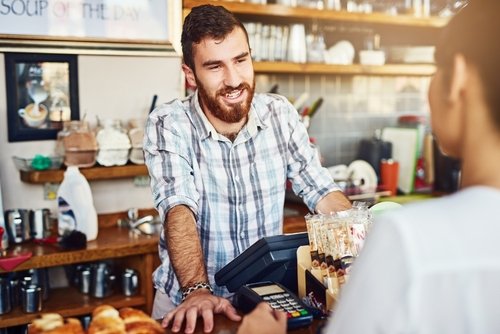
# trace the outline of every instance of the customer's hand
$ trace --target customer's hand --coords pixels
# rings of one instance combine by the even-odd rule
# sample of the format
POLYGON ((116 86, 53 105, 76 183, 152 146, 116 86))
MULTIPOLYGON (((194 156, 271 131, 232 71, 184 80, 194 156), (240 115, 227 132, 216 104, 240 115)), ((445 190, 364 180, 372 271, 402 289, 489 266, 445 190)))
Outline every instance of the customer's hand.
POLYGON ((166 328, 172 322, 172 332, 179 332, 185 320, 185 333, 193 333, 196 327, 197 318, 202 316, 204 324, 204 332, 208 333, 213 330, 214 322, 213 314, 223 314, 233 321, 239 321, 241 318, 235 309, 227 299, 215 296, 204 290, 198 290, 189 295, 179 306, 165 315, 162 321, 162 326, 166 328))
POLYGON ((274 310, 266 303, 260 303, 253 311, 243 318, 243 320, 238 330, 237 334, 251 334, 255 333, 264 334, 275 334, 286 333, 287 323, 287 314, 281 311, 274 310))

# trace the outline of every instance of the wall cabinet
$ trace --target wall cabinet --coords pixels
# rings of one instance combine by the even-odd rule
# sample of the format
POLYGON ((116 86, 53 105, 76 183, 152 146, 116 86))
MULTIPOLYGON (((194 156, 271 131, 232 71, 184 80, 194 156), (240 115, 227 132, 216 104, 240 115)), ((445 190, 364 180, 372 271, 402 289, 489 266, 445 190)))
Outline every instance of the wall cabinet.
MULTIPOLYGON (((8 252, 32 252, 32 257, 15 268, 14 271, 21 271, 33 268, 44 268, 110 259, 114 259, 115 268, 119 274, 121 268, 134 268, 139 272, 140 290, 137 295, 129 297, 122 295, 118 287, 112 296, 105 298, 94 298, 88 295, 82 294, 74 287, 59 288, 50 290, 48 300, 44 301, 42 313, 55 312, 60 314, 64 317, 75 317, 90 314, 95 307, 101 304, 108 304, 117 308, 126 307, 134 307, 143 309, 150 314, 153 301, 153 288, 151 280, 152 273, 158 264, 157 236, 147 236, 131 234, 128 228, 117 228, 115 219, 115 227, 100 228, 98 238, 94 241, 88 242, 86 249, 78 250, 64 251, 55 245, 46 245, 29 242, 15 246, 8 252)), ((0 328, 15 326, 30 323, 39 313, 24 313, 19 306, 10 312, 0 316, 0 328)), ((0 273, 5 273, 4 269, 0 269, 0 273)))
MULTIPOLYGON (((447 23, 447 18, 431 17, 416 17, 409 15, 391 15, 380 13, 373 13, 369 14, 296 7, 291 7, 275 4, 264 5, 232 1, 183 0, 183 12, 184 18, 193 7, 204 4, 222 5, 240 17, 244 21, 258 21, 287 24, 299 22, 307 23, 315 22, 321 25, 338 24, 366 29, 374 29, 389 41, 403 38, 401 42, 410 44, 422 42, 429 44, 433 44, 437 31, 447 23)), ((388 64, 381 66, 367 66, 358 64, 348 65, 335 65, 307 63, 303 64, 287 62, 257 62, 254 63, 255 73, 270 74, 286 73, 293 74, 369 75, 429 76, 433 74, 435 68, 433 64, 388 64)))

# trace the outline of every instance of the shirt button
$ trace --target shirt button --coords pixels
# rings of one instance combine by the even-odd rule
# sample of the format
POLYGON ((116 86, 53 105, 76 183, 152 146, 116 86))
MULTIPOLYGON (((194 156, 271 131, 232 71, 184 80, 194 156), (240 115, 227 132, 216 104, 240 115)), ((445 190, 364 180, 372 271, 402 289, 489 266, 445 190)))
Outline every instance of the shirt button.
POLYGON ((240 238, 243 239, 245 238, 245 232, 240 232, 240 238))
POLYGON ((238 175, 235 176, 235 181, 238 182, 239 182, 239 178, 240 179, 238 175))

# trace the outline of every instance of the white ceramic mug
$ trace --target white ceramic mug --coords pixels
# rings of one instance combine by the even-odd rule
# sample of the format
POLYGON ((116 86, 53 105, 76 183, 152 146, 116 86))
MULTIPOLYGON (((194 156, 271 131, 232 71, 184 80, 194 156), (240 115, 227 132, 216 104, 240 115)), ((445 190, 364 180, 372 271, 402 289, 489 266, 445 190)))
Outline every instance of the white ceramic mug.
POLYGON ((19 109, 18 112, 19 116, 23 118, 26 124, 31 127, 39 127, 45 123, 48 114, 48 110, 44 105, 40 104, 38 106, 38 113, 34 113, 34 104, 29 104, 23 109, 19 109))

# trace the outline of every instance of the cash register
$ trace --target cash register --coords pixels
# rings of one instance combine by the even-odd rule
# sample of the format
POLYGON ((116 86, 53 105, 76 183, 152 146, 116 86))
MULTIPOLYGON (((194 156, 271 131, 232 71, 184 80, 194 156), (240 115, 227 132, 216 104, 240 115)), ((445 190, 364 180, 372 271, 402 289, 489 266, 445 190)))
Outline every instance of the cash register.
POLYGON ((268 302, 272 308, 286 312, 288 317, 288 329, 291 329, 310 325, 313 319, 312 311, 297 297, 297 263, 296 252, 298 247, 309 244, 307 233, 290 234, 265 237, 259 240, 234 259, 215 274, 216 285, 225 286, 231 292, 235 293, 235 306, 244 313, 250 312, 260 302, 268 302))

